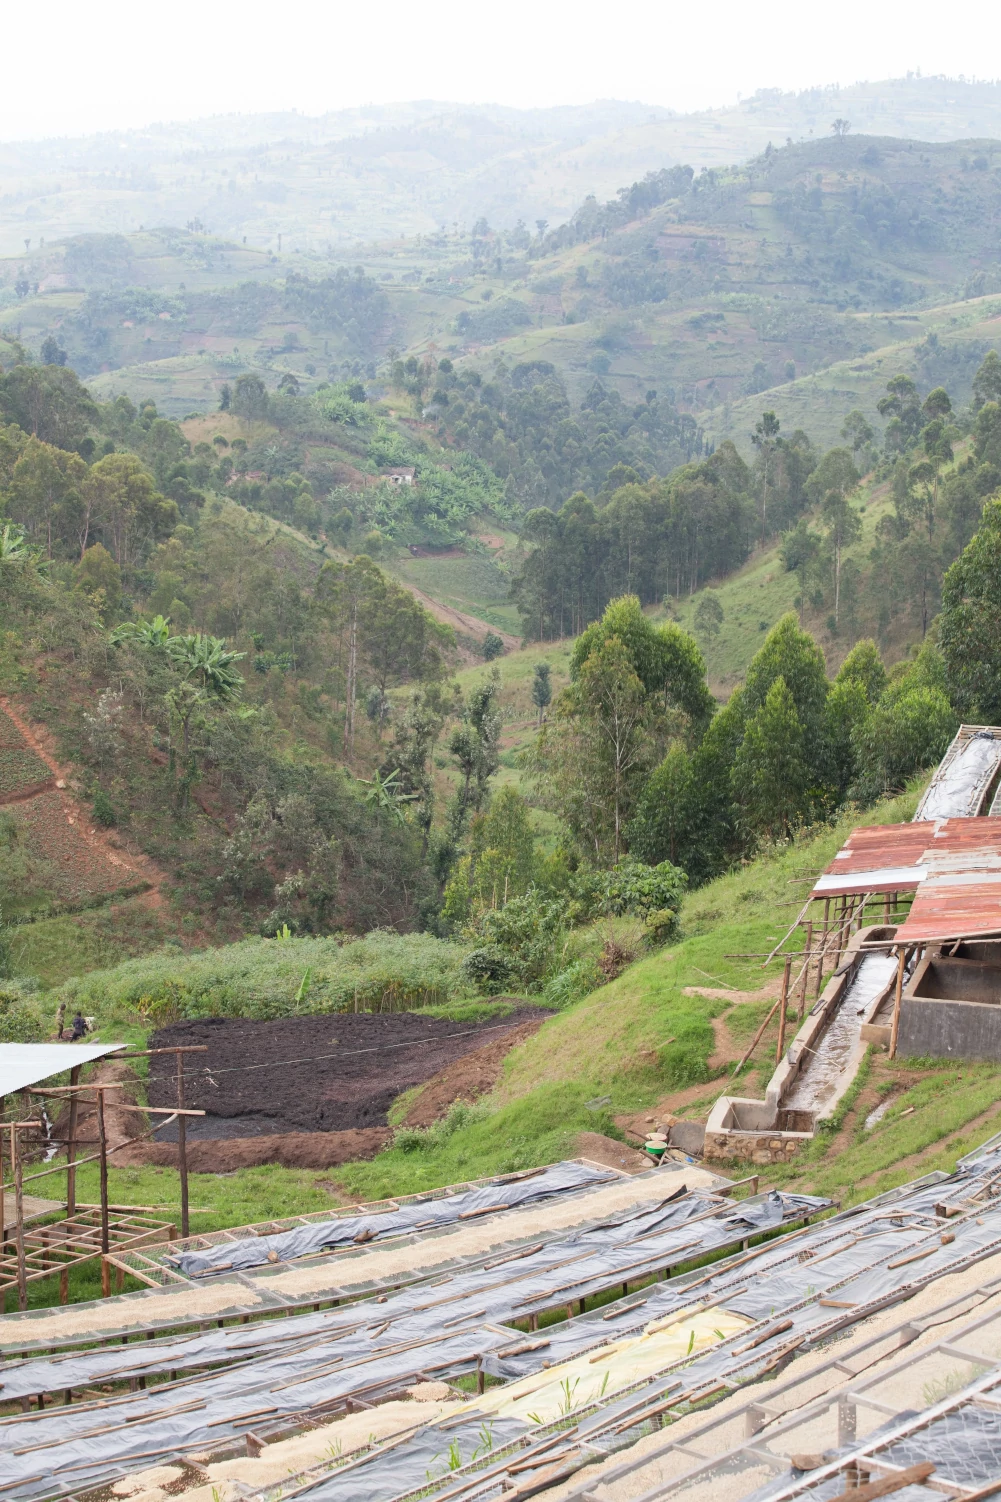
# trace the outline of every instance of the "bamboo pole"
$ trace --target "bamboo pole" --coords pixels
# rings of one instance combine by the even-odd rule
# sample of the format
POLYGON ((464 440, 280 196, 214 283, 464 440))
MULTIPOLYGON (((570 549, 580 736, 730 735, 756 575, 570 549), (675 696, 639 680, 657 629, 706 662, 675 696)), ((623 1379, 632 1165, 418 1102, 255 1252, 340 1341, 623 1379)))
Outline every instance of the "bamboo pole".
POLYGON ((898 965, 895 989, 894 1009, 892 1018, 889 1057, 895 1059, 897 1043, 906 957, 906 949, 901 945, 898 950, 898 965))
POLYGON ((18 1306, 21 1312, 27 1311, 27 1286, 25 1252, 22 1159, 18 1147, 18 1123, 11 1123, 11 1155, 14 1175, 15 1197, 18 1306))
POLYGON ((796 919, 783 937, 765 959, 763 969, 779 951, 785 943, 799 927, 813 900, 812 892, 798 913, 796 919))
POLYGON ((779 1007, 781 996, 775 1003, 768 1013, 755 1034, 750 1045, 735 1067, 733 1073, 737 1074, 749 1059, 779 1007))
POLYGON ((802 981, 800 989, 799 1022, 802 1026, 806 1012, 806 998, 810 965, 810 957, 813 946, 813 924, 812 919, 807 925, 806 954, 807 958, 802 971, 802 981))
POLYGON ((178 1119, 178 1162, 180 1182, 181 1212, 181 1236, 186 1239, 189 1234, 189 1209, 186 1146, 186 1119, 184 1113, 184 1053, 178 1050, 177 1057, 177 1073, 176 1080, 178 1119))
MULTIPOLYGON (((142 1133, 136 1137, 119 1143, 110 1150, 112 1153, 139 1142, 148 1140, 153 1133, 161 1127, 169 1125, 176 1115, 172 1110, 165 1120, 151 1127, 149 1131, 142 1133)), ((65 1164, 59 1164, 54 1167, 43 1170, 28 1177, 25 1182, 30 1182, 52 1174, 65 1172, 65 1164)), ((85 1158, 76 1160, 76 1166, 80 1167, 87 1163, 100 1160, 100 1153, 94 1153, 85 1158)), ((187 1115, 202 1115, 206 1113, 198 1111, 187 1111, 187 1115)), ((128 1109, 144 1112, 147 1108, 136 1107, 128 1109)), ((37 1126, 37 1123, 27 1123, 28 1125, 37 1126)), ((6 1184, 7 1188, 13 1187, 6 1184)))
MULTIPOLYGON (((77 1065, 70 1071, 70 1087, 73 1092, 70 1097, 67 1136, 67 1165, 66 1218, 71 1219, 76 1213, 76 1135, 78 1120, 78 1091, 80 1080, 81 1066, 77 1065)), ((64 1268, 60 1273, 59 1282, 59 1301, 63 1306, 69 1302, 69 1287, 68 1270, 64 1268)))
POLYGON ((74 1092, 70 1098, 67 1144, 67 1179, 66 1212, 68 1218, 75 1214, 76 1200, 76 1134, 78 1110, 78 1102, 76 1090, 79 1085, 81 1066, 77 1065, 70 1071, 70 1085, 74 1092))
POLYGON ((845 917, 849 912, 849 899, 846 895, 841 898, 840 913, 836 907, 832 949, 835 955, 834 969, 835 971, 840 963, 843 945, 842 941, 846 921, 851 921, 845 917))
POLYGON ((790 956, 786 956, 785 960, 781 987, 779 1017, 779 1030, 776 1054, 776 1064, 780 1063, 785 1051, 786 1015, 790 973, 792 960, 790 956))
POLYGON ((821 942, 819 946, 816 964, 817 966, 813 998, 814 1002, 819 998, 822 986, 822 979, 829 932, 830 902, 829 897, 825 902, 825 906, 821 942))
MULTIPOLYGON (((69 1116, 67 1132, 67 1171, 66 1214, 68 1220, 76 1214, 76 1135, 78 1108, 76 1092, 70 1097, 69 1116)), ((62 1306, 69 1303, 69 1284, 68 1269, 64 1268, 60 1271, 59 1284, 59 1301, 62 1306)), ((70 1077, 71 1088, 79 1086, 80 1066, 76 1066, 71 1072, 70 1077)))
POLYGON ((107 1149, 104 1110, 104 1089, 97 1086, 97 1120, 98 1126, 100 1170, 101 1232, 101 1262, 102 1296, 107 1297, 110 1293, 110 1265, 107 1260, 109 1249, 109 1209, 107 1149))

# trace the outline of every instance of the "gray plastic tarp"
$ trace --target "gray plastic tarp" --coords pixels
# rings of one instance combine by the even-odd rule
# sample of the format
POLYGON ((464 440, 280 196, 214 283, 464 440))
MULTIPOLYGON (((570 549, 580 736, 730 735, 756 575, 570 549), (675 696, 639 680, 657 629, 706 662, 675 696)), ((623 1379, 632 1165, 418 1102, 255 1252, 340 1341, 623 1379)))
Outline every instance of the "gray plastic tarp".
POLYGON ((981 732, 971 737, 945 768, 936 774, 915 815, 915 819, 926 820, 950 817, 971 817, 976 815, 1001 760, 1001 738, 981 732))
POLYGON ((557 1195, 582 1190, 612 1181, 619 1175, 580 1163, 566 1160, 532 1177, 498 1182, 440 1198, 403 1205, 396 1209, 317 1221, 275 1235, 257 1236, 220 1243, 204 1250, 183 1252, 165 1259, 189 1277, 206 1275, 218 1270, 246 1270, 276 1260, 282 1262, 313 1255, 331 1247, 359 1243, 453 1224, 465 1216, 527 1205, 557 1195))
MULTIPOLYGON (((866 1299, 904 1297, 943 1273, 1001 1249, 1001 1199, 986 1201, 982 1215, 952 1221, 955 1242, 941 1245, 941 1229, 924 1220, 930 1198, 960 1203, 1001 1171, 1001 1153, 995 1147, 979 1160, 932 1186, 919 1182, 908 1195, 906 1185, 894 1201, 892 1216, 903 1223, 896 1227, 879 1201, 857 1207, 794 1237, 768 1242, 737 1268, 724 1265, 707 1279, 691 1273, 654 1288, 642 1302, 629 1300, 636 1313, 615 1321, 613 1335, 591 1315, 545 1332, 551 1341, 544 1353, 551 1365, 609 1338, 619 1339, 693 1299, 684 1291, 698 1283, 697 1301, 736 1310, 741 1306, 737 1290, 759 1281, 769 1304, 759 1318, 777 1327, 774 1335, 748 1353, 745 1332, 637 1387, 578 1419, 571 1444, 594 1441, 602 1435, 616 1436, 628 1418, 680 1386, 687 1389, 725 1376, 730 1386, 752 1380, 769 1370, 777 1349, 825 1339, 826 1334, 850 1317, 848 1309, 824 1307, 818 1302, 833 1285, 846 1290, 838 1303, 858 1302, 859 1318, 864 1316, 866 1299), (890 1269, 887 1263, 938 1242, 937 1253, 890 1269), (791 1276, 797 1267, 808 1273, 813 1262, 813 1283, 805 1288, 791 1276), (832 1282, 819 1260, 834 1248, 832 1282), (952 1260, 935 1266, 940 1252, 952 1260), (581 1338, 590 1323, 590 1341, 581 1338)), ((378 1452, 346 1471, 332 1474, 301 1494, 311 1502, 388 1502, 423 1484, 422 1457, 445 1442, 453 1425, 431 1425, 411 1457, 409 1440, 389 1452, 378 1452)), ((520 1455, 530 1457, 532 1434, 526 1424, 520 1455)), ((453 1490, 445 1484, 435 1495, 444 1502, 453 1490)), ((543 1443, 552 1437, 548 1425, 538 1432, 543 1443)), ((489 1371, 499 1358, 492 1356, 483 1363, 489 1371)), ((454 1487, 460 1488, 468 1478, 459 1474, 454 1487)), ((482 1486, 478 1494, 490 1496, 490 1488, 482 1486)))
POLYGON ((551 1305, 566 1284, 580 1285, 579 1297, 615 1282, 625 1269, 633 1279, 644 1269, 661 1270, 673 1256, 686 1261, 803 1214, 827 1208, 831 1202, 816 1197, 772 1194, 734 1206, 700 1193, 692 1193, 662 1204, 626 1212, 600 1225, 585 1227, 542 1246, 534 1245, 503 1260, 488 1257, 470 1265, 392 1293, 377 1304, 369 1299, 289 1320, 270 1320, 192 1335, 51 1357, 34 1357, 0 1366, 0 1382, 5 1399, 138 1375, 252 1361, 255 1355, 273 1353, 276 1344, 288 1350, 310 1347, 314 1341, 360 1328, 382 1328, 377 1342, 386 1346, 426 1338, 445 1321, 451 1324, 509 1320, 520 1312, 551 1305))

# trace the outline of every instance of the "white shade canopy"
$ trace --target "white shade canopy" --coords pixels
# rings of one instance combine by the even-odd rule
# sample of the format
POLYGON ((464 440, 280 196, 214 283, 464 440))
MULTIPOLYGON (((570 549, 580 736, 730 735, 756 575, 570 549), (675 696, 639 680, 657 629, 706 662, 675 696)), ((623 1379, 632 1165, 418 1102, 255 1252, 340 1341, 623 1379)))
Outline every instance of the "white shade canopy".
POLYGON ((0 1044, 0 1097, 19 1091, 78 1066, 101 1058, 124 1048, 124 1043, 95 1043, 0 1044))

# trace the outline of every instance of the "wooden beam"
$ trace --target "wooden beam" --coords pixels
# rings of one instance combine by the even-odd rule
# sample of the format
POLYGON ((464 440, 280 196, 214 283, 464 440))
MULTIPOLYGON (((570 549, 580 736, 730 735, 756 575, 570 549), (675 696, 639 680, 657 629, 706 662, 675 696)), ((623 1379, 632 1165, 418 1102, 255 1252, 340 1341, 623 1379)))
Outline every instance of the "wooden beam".
POLYGON ((904 946, 898 946, 898 962, 895 991, 894 1007, 892 1017, 889 1053, 890 1059, 895 1058, 897 1045, 906 959, 906 950, 904 946))
POLYGON ((21 1154, 18 1149, 18 1126, 15 1122, 11 1127, 11 1155, 14 1175, 16 1228, 18 1305, 21 1313, 27 1311, 27 1287, 24 1232, 23 1177, 21 1154))
POLYGON ((176 1083, 178 1126, 178 1162, 180 1182, 181 1208, 181 1239, 187 1239, 189 1235, 189 1214, 188 1181, 186 1149, 186 1124, 184 1106, 184 1053, 178 1050, 176 1083))
POLYGON ((776 1053, 776 1065, 780 1063, 785 1051, 786 1015, 790 974, 792 961, 790 956, 786 956, 784 966, 781 986, 779 1012, 779 1029, 776 1053))

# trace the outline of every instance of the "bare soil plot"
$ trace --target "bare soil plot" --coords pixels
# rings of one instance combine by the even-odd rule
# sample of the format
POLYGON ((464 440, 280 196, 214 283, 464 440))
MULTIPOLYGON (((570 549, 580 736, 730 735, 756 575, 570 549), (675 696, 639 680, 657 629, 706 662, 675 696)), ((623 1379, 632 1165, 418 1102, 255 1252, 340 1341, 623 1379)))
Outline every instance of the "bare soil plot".
POLYGON ((546 1016, 540 1013, 508 1031, 493 1034, 489 1041, 448 1064, 430 1079, 411 1104, 404 1119, 407 1125, 428 1126, 447 1113, 450 1106, 457 1101, 471 1102, 493 1089, 501 1077, 505 1058, 511 1050, 536 1032, 546 1016))
MULTIPOLYGON (((492 1042, 508 1039, 507 1047, 525 1035, 525 1024, 541 1025, 548 1013, 528 1007, 509 1013, 502 1021, 473 1024, 425 1016, 418 1012, 337 1014, 271 1020, 213 1019, 174 1024, 157 1032, 150 1041, 151 1048, 205 1043, 208 1053, 187 1056, 186 1105, 209 1112, 203 1120, 192 1119, 187 1132, 191 1139, 222 1139, 293 1133, 333 1132, 386 1126, 389 1106, 400 1093, 427 1081, 454 1062, 492 1042)), ((151 1060, 149 1102, 160 1107, 177 1104, 172 1068, 165 1060, 151 1060)))

